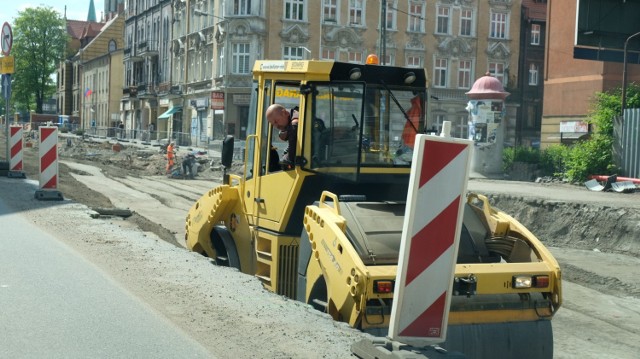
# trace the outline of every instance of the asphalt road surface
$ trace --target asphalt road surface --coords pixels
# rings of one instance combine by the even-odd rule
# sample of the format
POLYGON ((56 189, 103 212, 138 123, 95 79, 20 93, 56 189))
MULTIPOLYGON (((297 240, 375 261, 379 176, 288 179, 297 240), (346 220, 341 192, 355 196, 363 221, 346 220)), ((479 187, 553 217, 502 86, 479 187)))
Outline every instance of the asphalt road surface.
POLYGON ((0 358, 212 358, 212 354, 171 322, 134 296, 105 273, 62 242, 25 219, 23 213, 11 211, 0 198, 0 358))

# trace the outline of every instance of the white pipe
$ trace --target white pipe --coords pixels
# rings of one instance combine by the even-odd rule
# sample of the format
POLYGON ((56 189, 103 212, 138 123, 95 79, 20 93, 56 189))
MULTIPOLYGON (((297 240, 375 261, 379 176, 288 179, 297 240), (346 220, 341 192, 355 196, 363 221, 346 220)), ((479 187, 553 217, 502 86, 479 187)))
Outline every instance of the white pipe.
POLYGON ((443 121, 442 130, 440 134, 440 137, 451 137, 450 133, 451 129, 451 121, 443 121))

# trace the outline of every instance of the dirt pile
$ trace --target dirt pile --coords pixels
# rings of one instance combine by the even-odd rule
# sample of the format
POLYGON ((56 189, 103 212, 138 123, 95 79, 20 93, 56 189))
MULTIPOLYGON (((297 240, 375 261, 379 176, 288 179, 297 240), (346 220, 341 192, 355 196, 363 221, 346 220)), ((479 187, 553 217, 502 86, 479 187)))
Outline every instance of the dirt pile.
POLYGON ((559 201, 534 199, 508 195, 490 195, 491 203, 518 220, 548 246, 566 247, 614 253, 620 253, 640 257, 640 212, 636 210, 627 208, 602 205, 588 205, 559 201))

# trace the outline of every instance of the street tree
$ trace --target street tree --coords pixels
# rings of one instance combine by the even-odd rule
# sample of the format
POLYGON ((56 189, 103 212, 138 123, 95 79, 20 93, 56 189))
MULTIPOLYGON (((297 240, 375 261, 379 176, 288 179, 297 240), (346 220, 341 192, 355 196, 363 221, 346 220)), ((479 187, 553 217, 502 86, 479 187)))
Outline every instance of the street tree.
POLYGON ((55 83, 51 77, 56 71, 58 63, 64 56, 64 52, 67 41, 67 34, 65 26, 65 21, 58 12, 54 11, 51 7, 42 6, 35 8, 29 8, 19 12, 13 27, 14 40, 11 54, 15 57, 15 73, 13 77, 13 98, 17 109, 29 111, 35 108, 35 113, 42 113, 43 103, 55 93, 55 83))

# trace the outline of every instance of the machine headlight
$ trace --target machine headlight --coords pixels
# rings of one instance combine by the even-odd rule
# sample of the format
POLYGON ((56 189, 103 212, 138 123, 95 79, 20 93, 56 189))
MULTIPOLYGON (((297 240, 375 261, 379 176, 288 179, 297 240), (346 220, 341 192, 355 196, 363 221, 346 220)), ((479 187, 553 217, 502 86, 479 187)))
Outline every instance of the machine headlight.
POLYGON ((531 288, 532 286, 532 277, 530 276, 526 276, 521 275, 517 276, 513 276, 512 286, 517 289, 524 288, 531 288))

